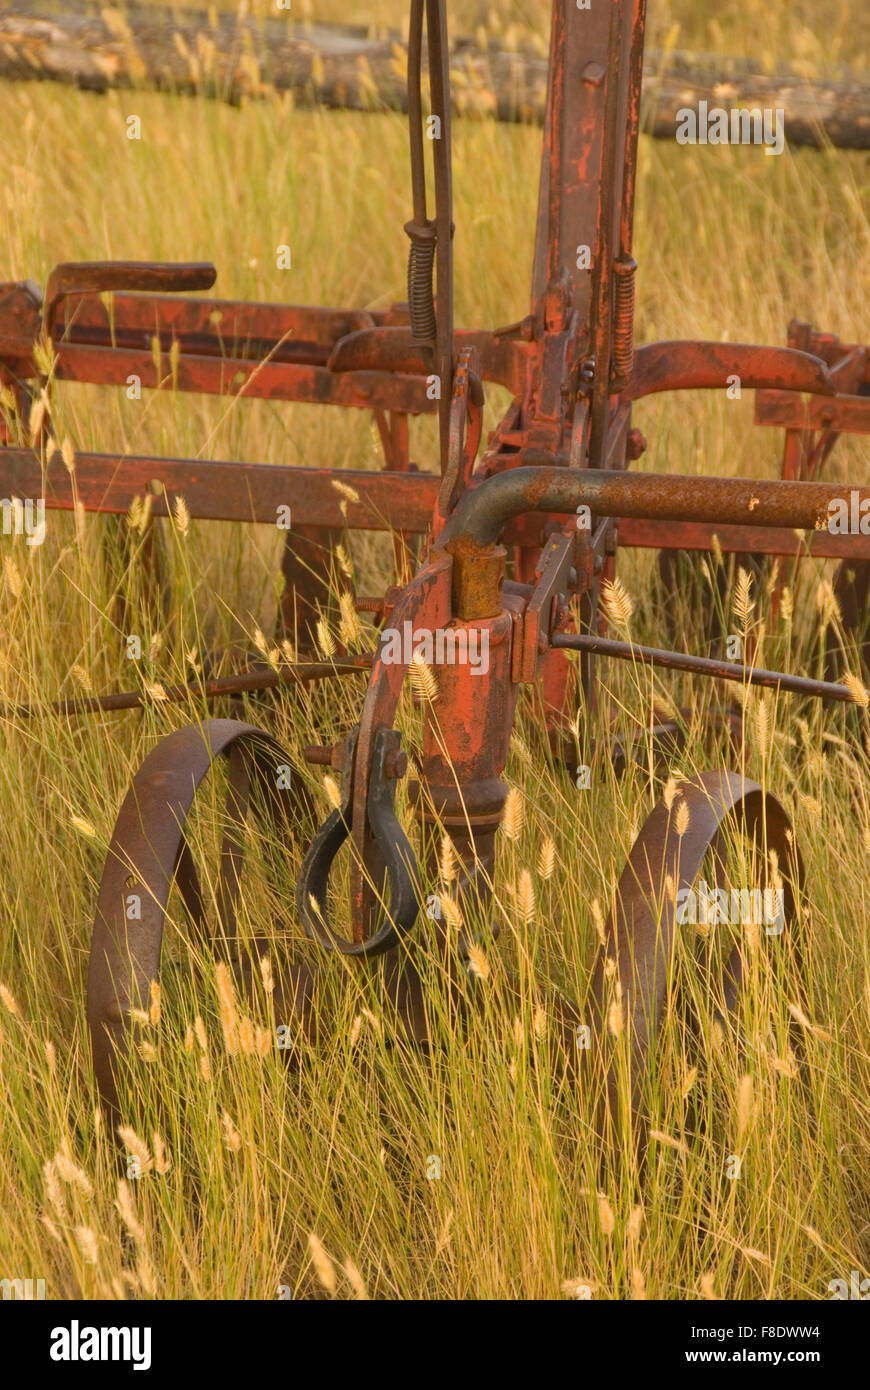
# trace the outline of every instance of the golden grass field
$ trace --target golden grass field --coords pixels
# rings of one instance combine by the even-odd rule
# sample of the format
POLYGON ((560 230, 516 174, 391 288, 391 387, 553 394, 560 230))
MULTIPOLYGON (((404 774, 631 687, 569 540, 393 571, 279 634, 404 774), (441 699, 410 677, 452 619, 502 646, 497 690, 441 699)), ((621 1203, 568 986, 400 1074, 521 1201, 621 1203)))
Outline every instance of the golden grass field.
MULTIPOLYGON (((282 1284, 297 1298, 562 1298, 587 1285, 595 1298, 828 1298, 830 1280, 870 1271, 870 783, 861 716, 747 690, 742 770, 781 796, 793 817, 808 876, 800 922, 775 943, 748 933, 741 1036, 713 1025, 711 1000, 691 981, 691 941, 677 943, 669 1013, 644 1090, 653 1136, 641 1170, 627 1124, 604 1146, 594 1133, 594 1095, 566 1079, 551 1024, 552 987, 583 1000, 602 922, 633 838, 662 791, 662 780, 720 764, 730 755, 704 732, 709 711, 735 691, 609 662, 598 669, 615 731, 644 729, 656 706, 692 706, 691 739, 680 764, 659 775, 642 765, 617 782, 602 760, 586 792, 538 751, 534 707, 523 707, 506 776, 517 792, 494 883, 502 937, 480 962, 486 1005, 465 1035, 453 1022, 437 965, 429 970, 438 1045, 428 1057, 391 1044, 375 988, 337 961, 323 986, 323 1044, 288 1070, 269 1040, 278 1022, 266 987, 238 1018, 211 964, 197 987, 178 903, 162 991, 124 1107, 124 1152, 138 1156, 142 1177, 119 1180, 115 1142, 95 1105, 84 1013, 86 961, 100 869, 126 784, 158 736, 206 713, 199 703, 87 718, 3 719, 0 731, 0 1277, 45 1278, 49 1298, 273 1298, 282 1284), (521 997, 502 1010, 508 964, 519 974, 521 997), (698 1039, 687 1026, 689 998, 702 1020, 698 1039), (797 936, 804 938, 805 976, 794 965, 797 936), (431 1156, 441 1159, 441 1179, 426 1178, 431 1156), (729 1155, 742 1159, 739 1179, 728 1178, 729 1155)), ((0 126, 4 131, 0 279, 45 278, 55 261, 98 258, 213 259, 220 296, 379 307, 403 297, 410 194, 405 124, 400 116, 299 111, 279 100, 231 106, 139 92, 93 96, 37 84, 0 87, 0 126), (276 269, 275 247, 292 246, 292 270, 276 269), (125 138, 127 115, 141 116, 142 140, 125 138)), ((640 265, 638 341, 691 336, 780 343, 794 314, 857 342, 868 340, 870 160, 859 153, 688 148, 642 138, 635 250, 640 265)), ((266 529, 160 522, 172 589, 168 616, 149 603, 138 532, 126 563, 110 520, 50 513, 45 545, 0 539, 0 699, 17 702, 185 679, 200 654, 233 641, 255 646, 275 625, 279 539, 266 529), (147 659, 126 660, 120 596, 135 614, 147 659)), ((69 447, 352 467, 380 465, 369 418, 308 407, 156 394, 129 402, 122 391, 58 388, 54 432, 69 447)), ((508 323, 527 312, 541 131, 479 121, 455 124, 456 315, 460 325, 508 323)), ((866 55, 858 4, 684 3, 653 5, 651 41, 828 63, 866 55)), ((660 471, 775 476, 782 437, 752 426, 752 403, 699 393, 644 402, 635 418, 651 442, 641 466, 660 471)), ((212 708, 272 729, 326 816, 330 791, 301 748, 333 740, 359 717, 363 679, 212 708)), ((803 562, 775 618, 763 585, 736 629, 757 637, 759 665, 821 674, 823 624, 835 624, 828 564, 803 562)), ((288 948, 313 961, 294 914, 293 892, 308 825, 289 846, 251 845, 276 874, 246 879, 241 930, 274 937, 275 969, 288 948)), ((666 606, 693 650, 704 649, 692 605, 658 591, 651 554, 619 556, 632 636, 663 645, 666 606)), ((455 30, 546 32, 546 5, 455 6, 455 30)), ((392 580, 389 545, 356 535, 346 545, 362 593, 392 580)), ((866 480, 867 444, 841 441, 829 465, 832 477, 866 480)), ((401 5, 371 0, 365 22, 400 25, 401 5)), ((434 467, 433 431, 413 427, 414 457, 434 467)), ((198 824, 204 845, 215 841, 217 814, 207 801, 198 824)), ((420 716, 409 696, 399 724, 413 745, 420 716)), ((348 20, 345 7, 326 1, 315 17, 348 20)))

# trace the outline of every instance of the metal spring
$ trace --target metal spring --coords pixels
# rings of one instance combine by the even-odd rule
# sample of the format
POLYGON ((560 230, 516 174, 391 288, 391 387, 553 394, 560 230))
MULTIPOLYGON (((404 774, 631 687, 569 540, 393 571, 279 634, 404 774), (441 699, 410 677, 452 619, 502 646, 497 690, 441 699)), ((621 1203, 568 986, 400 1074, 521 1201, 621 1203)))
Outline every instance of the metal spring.
POLYGON ((436 340, 436 320, 432 282, 436 247, 435 225, 430 222, 422 226, 410 221, 404 227, 410 239, 407 280, 408 298, 411 328, 414 341, 422 345, 434 345, 436 340))
POLYGON ((615 278, 612 368, 612 387, 617 390, 623 389, 631 376, 634 355, 633 342, 636 261, 632 258, 624 258, 614 261, 613 269, 615 278))

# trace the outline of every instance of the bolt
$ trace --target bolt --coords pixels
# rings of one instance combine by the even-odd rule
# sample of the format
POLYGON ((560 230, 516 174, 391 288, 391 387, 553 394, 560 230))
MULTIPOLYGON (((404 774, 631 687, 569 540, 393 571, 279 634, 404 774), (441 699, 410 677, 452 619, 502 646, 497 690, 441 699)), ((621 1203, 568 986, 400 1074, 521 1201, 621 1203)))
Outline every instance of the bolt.
POLYGON ((361 596, 354 599, 354 607, 357 612, 364 612, 379 613, 383 611, 385 603, 384 598, 369 596, 361 596))
POLYGON ((306 747, 303 752, 304 760, 311 764, 329 766, 338 772, 343 770, 345 758, 345 747, 344 740, 339 740, 334 746, 314 745, 306 747))
POLYGON ((305 747, 303 754, 304 759, 308 764, 325 765, 331 765, 332 748, 328 746, 318 745, 305 747))
POLYGON ((398 780, 406 774, 408 766, 408 760, 407 753, 401 749, 391 749, 386 754, 384 761, 384 772, 386 777, 391 780, 398 780))
POLYGON ((633 461, 639 458, 645 451, 647 447, 647 442, 645 437, 641 431, 636 428, 632 428, 628 433, 626 445, 626 456, 629 461, 633 461))

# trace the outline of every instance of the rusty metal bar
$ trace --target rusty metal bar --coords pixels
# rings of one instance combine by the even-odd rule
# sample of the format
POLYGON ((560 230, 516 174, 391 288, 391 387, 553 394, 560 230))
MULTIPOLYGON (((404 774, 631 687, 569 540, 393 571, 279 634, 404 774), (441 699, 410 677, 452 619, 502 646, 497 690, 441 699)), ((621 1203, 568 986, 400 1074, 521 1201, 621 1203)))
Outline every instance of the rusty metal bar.
POLYGON ((593 635, 555 633, 550 644, 557 649, 572 650, 638 662, 647 665, 700 674, 719 679, 778 689, 819 698, 856 703, 853 693, 844 685, 733 663, 603 638, 593 635))
POLYGON ((612 337, 613 311, 613 260, 618 229, 615 223, 617 207, 617 152, 620 132, 616 129, 620 111, 620 90, 623 85, 623 5, 611 4, 607 72, 605 76, 605 109, 602 156, 602 174, 598 191, 598 221, 592 287, 592 353, 594 364, 590 408, 589 466, 596 469, 602 466, 610 407, 613 344, 612 337))
POLYGON ((152 483, 159 482, 170 501, 182 495, 191 517, 277 524, 278 508, 290 506, 292 528, 308 525, 340 528, 424 532, 430 524, 441 480, 433 474, 321 469, 260 464, 88 453, 76 454, 74 472, 69 472, 58 455, 45 468, 32 450, 7 447, 0 451, 3 487, 7 495, 33 499, 44 498, 47 509, 71 509, 78 501, 87 511, 127 513, 134 499, 152 493, 152 516, 167 515, 167 496, 154 494, 152 483))
POLYGON ((620 260, 631 257, 637 166, 637 150, 640 115, 647 0, 633 0, 628 76, 628 107, 623 156, 623 179, 620 218, 619 250, 620 260))
POLYGON ((48 713, 74 715, 98 712, 114 712, 168 703, 178 703, 190 698, 212 698, 269 689, 285 683, 343 677, 368 671, 374 663, 375 653, 364 654, 327 661, 287 664, 275 670, 240 673, 199 683, 162 687, 159 693, 132 691, 54 701, 45 706, 34 705, 0 706, 0 719, 39 717, 48 713))
POLYGON ((723 552, 823 559, 870 560, 870 534, 831 534, 826 529, 804 534, 782 528, 769 528, 754 526, 732 526, 716 524, 630 518, 625 518, 619 521, 618 542, 620 549, 636 548, 712 552, 715 538, 723 552))
POLYGON ((870 434, 870 396, 845 394, 831 398, 813 398, 807 401, 798 393, 773 390, 760 390, 755 395, 755 424, 790 429, 831 429, 856 434, 870 434))
POLYGON ((440 546, 459 555, 495 544, 508 521, 524 512, 575 513, 580 506, 588 506, 593 515, 649 519, 794 528, 813 531, 826 525, 829 504, 853 493, 859 510, 862 502, 870 506, 870 487, 851 487, 845 484, 700 476, 692 477, 597 470, 521 467, 493 476, 463 496, 440 536, 440 546))
POLYGON ((240 399, 290 400, 315 404, 370 409, 376 406, 410 414, 433 413, 436 405, 427 398, 425 377, 378 371, 338 373, 308 362, 261 361, 213 355, 180 354, 173 374, 168 356, 159 374, 150 349, 138 351, 72 342, 58 345, 54 375, 56 380, 123 386, 134 373, 144 389, 170 388, 185 392, 234 396, 240 399))
POLYGON ((436 336, 434 358, 435 372, 440 381, 440 398, 438 402, 440 461, 442 475, 448 470, 448 444, 453 374, 454 322, 452 182, 451 128, 449 54, 445 0, 426 0, 426 9, 430 94, 433 116, 440 121, 440 134, 433 141, 436 243, 436 336))

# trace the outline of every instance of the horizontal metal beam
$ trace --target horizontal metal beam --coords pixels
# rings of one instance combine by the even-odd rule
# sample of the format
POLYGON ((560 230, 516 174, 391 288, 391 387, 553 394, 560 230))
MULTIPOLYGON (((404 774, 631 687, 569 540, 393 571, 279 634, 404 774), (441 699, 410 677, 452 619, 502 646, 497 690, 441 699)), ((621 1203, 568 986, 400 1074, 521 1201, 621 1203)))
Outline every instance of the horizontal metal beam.
POLYGON ((840 395, 833 398, 814 397, 806 401, 800 393, 775 390, 758 390, 755 397, 755 423, 759 425, 809 430, 830 429, 841 433, 870 434, 870 396, 840 395))
POLYGON ((182 495, 191 516, 196 518, 278 524, 281 507, 290 507, 290 527, 309 525, 338 528, 424 532, 430 525, 442 479, 434 474, 309 468, 264 464, 86 453, 77 453, 72 474, 57 453, 43 470, 39 455, 30 449, 0 448, 0 498, 45 499, 46 509, 72 509, 77 501, 88 511, 126 514, 135 498, 153 493, 152 515, 163 516, 174 499, 182 495))
POLYGON ((650 548, 674 550, 712 551, 714 536, 723 552, 791 556, 811 555, 816 558, 847 558, 851 560, 870 560, 870 534, 832 534, 825 530, 802 532, 781 528, 727 525, 632 518, 625 518, 618 523, 618 543, 623 548, 650 548))
MULTIPOLYGON (((208 394, 223 394, 249 399, 281 400, 364 409, 380 408, 411 414, 433 413, 438 403, 428 399, 424 377, 377 371, 333 373, 324 366, 276 361, 253 362, 248 359, 179 353, 175 369, 175 388, 181 391, 208 394)), ((124 386, 134 374, 143 388, 172 387, 169 353, 163 357, 159 374, 151 351, 64 342, 56 346, 55 378, 61 380, 124 386)))

